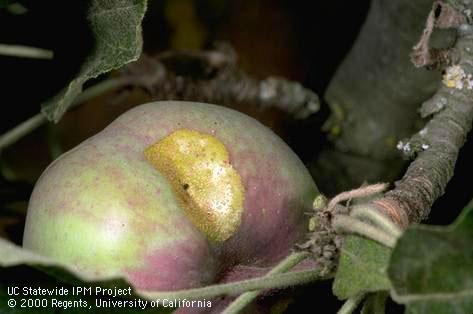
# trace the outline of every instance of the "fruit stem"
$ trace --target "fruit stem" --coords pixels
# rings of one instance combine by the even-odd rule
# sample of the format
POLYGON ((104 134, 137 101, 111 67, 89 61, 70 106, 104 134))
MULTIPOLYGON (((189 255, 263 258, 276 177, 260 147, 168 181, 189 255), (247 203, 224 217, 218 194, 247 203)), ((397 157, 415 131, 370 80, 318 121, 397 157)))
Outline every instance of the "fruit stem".
POLYGON ((350 215, 355 218, 367 219, 394 237, 399 238, 402 234, 401 229, 390 220, 390 219, 373 209, 364 207, 354 207, 352 210, 350 215))
POLYGON ((357 234, 376 241, 388 247, 392 248, 396 245, 397 238, 386 232, 367 223, 363 222, 356 218, 351 217, 346 215, 337 215, 333 220, 332 224, 335 230, 345 232, 357 234))
POLYGON ((150 300, 163 299, 165 298, 170 299, 184 299, 195 300, 207 298, 211 298, 223 295, 237 295, 252 290, 280 289, 296 285, 300 285, 312 282, 318 279, 326 279, 321 277, 321 270, 317 269, 318 270, 309 270, 289 272, 290 273, 277 274, 229 283, 212 285, 204 287, 185 290, 158 292, 139 291, 138 295, 150 300))
POLYGON ((360 302, 364 299, 365 295, 366 294, 361 294, 359 295, 348 299, 339 310, 337 313, 338 314, 351 314, 358 306, 360 302))
MULTIPOLYGON (((272 275, 280 273, 284 273, 288 271, 294 267, 299 263, 311 255, 307 252, 294 252, 281 261, 281 262, 269 271, 263 278, 268 277, 272 275)), ((246 292, 241 295, 230 304, 223 312, 223 314, 229 314, 238 313, 242 310, 256 298, 262 291, 257 289, 256 291, 252 291, 246 292)))

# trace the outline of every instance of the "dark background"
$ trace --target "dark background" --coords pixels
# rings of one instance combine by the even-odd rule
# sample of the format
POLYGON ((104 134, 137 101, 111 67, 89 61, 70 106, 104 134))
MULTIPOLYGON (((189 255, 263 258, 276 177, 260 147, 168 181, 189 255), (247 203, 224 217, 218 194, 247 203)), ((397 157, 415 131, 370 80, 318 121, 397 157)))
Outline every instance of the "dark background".
MULTIPOLYGON (((369 1, 304 1, 264 0, 242 1, 204 0, 168 0, 164 1, 151 1, 144 22, 144 53, 153 54, 169 49, 197 49, 210 48, 215 41, 228 41, 238 53, 239 64, 247 73, 260 78, 275 75, 298 81, 322 96, 334 72, 354 41, 367 13, 369 1)), ((13 15, 0 8, 0 43, 29 45, 54 50, 54 60, 25 59, 0 56, 0 73, 1 79, 0 134, 37 113, 41 103, 56 93, 74 76, 93 44, 83 13, 86 1, 32 1, 20 1, 29 11, 23 15, 13 15)), ((3 151, 0 156, 3 176, 0 180, 0 207, 7 215, 0 215, 0 236, 7 236, 16 242, 21 242, 22 222, 18 214, 24 212, 33 184, 41 172, 53 158, 51 145, 67 150, 101 129, 123 111, 125 107, 101 99, 71 111, 57 126, 44 126, 3 151)), ((319 129, 330 113, 324 103, 320 112, 301 122, 273 112, 261 113, 256 117, 277 131, 306 163, 315 157, 322 147, 328 144, 319 129)), ((461 152, 454 179, 447 188, 446 195, 437 201, 428 222, 435 224, 449 224, 473 196, 472 190, 468 184, 468 163, 473 153, 472 145, 470 140, 461 152)), ((297 301, 288 307, 291 312, 297 312, 310 305, 310 312, 333 313, 341 305, 331 293, 330 281, 296 291, 297 301)), ((137 104, 140 96, 132 95, 124 99, 137 104)), ((392 313, 401 310, 396 307, 392 313)), ((323 193, 325 187, 319 186, 323 193)))

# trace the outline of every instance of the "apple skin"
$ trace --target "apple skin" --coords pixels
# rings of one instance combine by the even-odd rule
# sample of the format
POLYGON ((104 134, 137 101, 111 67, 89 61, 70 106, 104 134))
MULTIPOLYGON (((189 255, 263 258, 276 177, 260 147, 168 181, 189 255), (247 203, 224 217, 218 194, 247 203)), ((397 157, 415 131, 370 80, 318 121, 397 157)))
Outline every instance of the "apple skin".
POLYGON ((209 104, 174 101, 148 103, 134 108, 123 114, 102 131, 55 160, 44 172, 36 184, 29 203, 23 241, 25 248, 73 265, 80 271, 99 276, 122 275, 137 288, 147 290, 174 290, 201 286, 218 281, 235 266, 267 267, 272 265, 288 253, 295 242, 303 239, 308 227, 305 215, 318 193, 316 186, 304 165, 286 144, 270 130, 252 118, 233 110, 209 104), (219 242, 212 241, 193 224, 180 204, 169 181, 144 158, 144 150, 171 133, 181 129, 193 130, 216 137, 228 150, 230 163, 239 174, 244 187, 244 206, 239 227, 229 239, 219 242))

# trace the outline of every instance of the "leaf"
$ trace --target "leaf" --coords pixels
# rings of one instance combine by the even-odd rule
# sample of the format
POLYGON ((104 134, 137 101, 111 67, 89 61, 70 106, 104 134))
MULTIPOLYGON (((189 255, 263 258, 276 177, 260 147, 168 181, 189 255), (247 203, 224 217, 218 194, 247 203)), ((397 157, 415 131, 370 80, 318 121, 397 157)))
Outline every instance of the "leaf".
POLYGON ((388 271, 389 277, 393 286, 392 296, 394 300, 407 306, 406 313, 427 314, 473 314, 473 207, 466 208, 453 224, 447 227, 419 225, 410 227, 399 240, 393 251, 388 271))
POLYGON ((386 290, 390 290, 390 284, 386 272, 390 255, 390 249, 374 241, 360 237, 351 235, 345 238, 344 244, 341 249, 341 254, 339 263, 333 286, 333 293, 340 299, 345 299, 359 295, 362 293, 386 290))
POLYGON ((101 297, 95 293, 95 287, 128 289, 131 285, 122 279, 109 277, 99 277, 80 273, 71 266, 34 253, 17 246, 10 242, 0 238, 0 289, 0 313, 5 314, 30 313, 81 313, 85 312, 93 314, 98 313, 102 314, 115 313, 167 313, 174 309, 167 307, 152 307, 150 300, 146 300, 141 293, 132 290, 131 296, 123 298, 106 295, 101 297), (39 287, 51 291, 55 288, 67 289, 68 293, 64 295, 54 292, 50 295, 31 296, 25 294, 23 289, 36 288, 39 287), (132 301, 132 303, 122 303, 121 307, 116 304, 106 307, 98 306, 97 300, 114 301, 132 301), (80 295, 71 293, 74 287, 80 287, 91 288, 91 293, 80 295), (15 306, 10 308, 8 301, 14 300, 15 306), (18 295, 11 294, 16 291, 18 295))
POLYGON ((0 9, 5 8, 13 2, 13 0, 0 0, 0 9))
POLYGON ((120 67, 130 62, 137 60, 142 51, 142 36, 141 23, 146 10, 147 0, 90 0, 87 16, 89 25, 95 40, 95 46, 83 64, 77 76, 62 90, 56 95, 42 104, 42 112, 46 115, 48 119, 57 122, 71 105, 73 101, 82 90, 82 86, 86 81, 99 75, 120 67))

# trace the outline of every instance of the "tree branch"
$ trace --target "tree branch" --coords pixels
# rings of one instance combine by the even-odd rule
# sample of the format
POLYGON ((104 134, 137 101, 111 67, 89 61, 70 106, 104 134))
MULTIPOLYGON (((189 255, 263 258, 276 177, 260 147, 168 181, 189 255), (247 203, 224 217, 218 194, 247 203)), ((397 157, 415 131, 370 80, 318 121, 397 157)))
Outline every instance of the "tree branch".
MULTIPOLYGON (((444 192, 447 185, 454 173, 455 164, 460 150, 465 142, 473 122, 473 27, 470 21, 457 27, 457 40, 453 48, 458 58, 454 64, 446 69, 443 79, 436 93, 428 100, 422 104, 421 114, 431 116, 430 120, 424 128, 410 138, 399 143, 398 147, 406 157, 415 158, 408 168, 403 178, 395 183, 395 188, 387 192, 380 198, 357 205, 367 210, 373 209, 386 215, 399 226, 404 228, 413 223, 417 223, 428 217, 433 204, 444 192)), ((327 247, 336 246, 339 250, 343 235, 333 232, 334 224, 337 215, 345 215, 350 209, 340 205, 334 213, 326 209, 316 210, 314 216, 317 221, 317 229, 311 236, 309 241, 299 248, 309 249, 320 264, 325 263, 326 269, 333 271, 336 266, 336 257, 328 261, 323 254, 327 247)), ((455 8, 460 12, 464 12, 464 8, 455 8)))
MULTIPOLYGON (((113 89, 122 88, 128 86, 141 87, 148 91, 153 100, 182 100, 199 101, 220 104, 228 104, 245 103, 257 106, 261 108, 275 107, 298 118, 305 118, 319 110, 319 98, 315 93, 298 83, 279 78, 272 77, 262 80, 255 79, 245 73, 236 66, 236 53, 228 45, 220 45, 220 50, 190 52, 182 51, 169 51, 152 58, 143 54, 139 60, 122 69, 122 76, 101 82, 84 91, 74 101, 75 105, 113 89)), ((47 122, 43 114, 39 113, 0 136, 0 151, 47 122)))
MULTIPOLYGON (((442 27, 457 27, 457 41, 451 49, 456 52, 455 64, 446 69, 442 83, 435 94, 428 100, 422 104, 421 112, 423 116, 432 115, 431 120, 417 133, 408 140, 399 143, 398 148, 408 157, 417 157, 410 165, 402 179, 397 182, 395 188, 387 193, 381 198, 363 206, 367 208, 371 206, 383 212, 399 225, 405 227, 409 224, 419 222, 427 218, 434 201, 443 194, 447 185, 454 173, 455 164, 460 150, 463 145, 472 126, 473 120, 473 25, 465 23, 458 26, 458 18, 451 20, 451 25, 442 22, 442 27)), ((456 7, 455 16, 465 12, 465 7, 456 7)), ((443 3, 439 1, 434 5, 433 10, 442 9, 443 3)), ((448 5, 449 13, 453 8, 448 5)))
MULTIPOLYGON (((333 195, 341 191, 356 188, 364 182, 392 181, 399 176, 405 163, 396 150, 396 142, 414 132, 419 121, 417 114, 418 104, 430 97, 435 91, 440 74, 418 69, 411 64, 409 55, 423 29, 425 20, 434 0, 373 0, 367 18, 353 47, 335 74, 324 96, 331 108, 332 114, 325 126, 335 147, 323 151, 312 169, 324 188, 333 195)), ((453 40, 454 35, 446 31, 434 35, 436 40, 435 45, 441 48, 449 46, 453 40)))
POLYGON ((130 64, 124 71, 124 75, 130 75, 135 81, 135 85, 144 87, 154 100, 173 99, 197 101, 225 104, 245 103, 255 105, 261 108, 274 107, 292 115, 297 118, 305 118, 319 109, 319 100, 316 94, 298 83, 275 77, 269 77, 263 80, 259 80, 248 75, 236 66, 236 53, 227 45, 220 44, 217 50, 203 51, 171 51, 158 55, 153 58, 143 55, 138 62, 130 64))
MULTIPOLYGON (((396 183, 396 188, 385 195, 384 199, 379 200, 374 203, 382 207, 396 221, 404 226, 408 223, 419 222, 427 217, 435 200, 443 194, 446 186, 453 175, 458 154, 466 139, 468 133, 471 129, 473 118, 473 90, 466 81, 462 88, 445 86, 445 81, 437 92, 424 106, 443 99, 443 110, 435 114, 422 131, 413 136, 410 141, 411 151, 419 150, 417 157, 411 164, 403 178, 396 183)), ((468 24, 463 24, 459 30, 459 38, 455 47, 460 56, 458 65, 464 72, 464 80, 470 80, 468 75, 473 74, 473 27, 468 24)))

